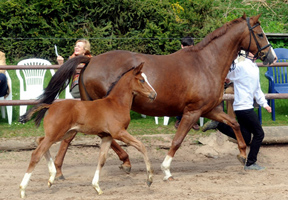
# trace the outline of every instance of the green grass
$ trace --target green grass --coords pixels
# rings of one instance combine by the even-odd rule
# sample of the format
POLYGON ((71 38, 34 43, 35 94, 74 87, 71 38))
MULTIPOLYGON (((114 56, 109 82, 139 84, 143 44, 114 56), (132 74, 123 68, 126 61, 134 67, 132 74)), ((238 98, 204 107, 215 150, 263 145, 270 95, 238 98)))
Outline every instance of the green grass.
MULTIPOLYGON (((155 123, 155 118, 147 115, 145 119, 138 113, 131 111, 131 122, 128 128, 128 132, 133 135, 139 135, 162 134, 175 134, 176 130, 174 126, 176 119, 174 116, 169 119, 169 125, 164 127, 163 122, 163 117, 159 117, 159 123, 157 126, 155 123)), ((1 119, 0 126, 1 126, 0 133, 0 137, 8 138, 15 137, 26 137, 33 136, 31 137, 45 136, 42 122, 38 129, 32 120, 24 124, 22 124, 14 120, 11 126, 7 123, 6 119, 4 120, 1 119)), ((206 135, 210 133, 204 133, 200 131, 191 130, 189 134, 199 134, 206 135)))
MULTIPOLYGON (((160 134, 175 134, 175 130, 174 125, 176 120, 175 117, 170 117, 168 126, 163 126, 163 117, 159 119, 159 123, 157 126, 155 123, 154 117, 147 116, 147 118, 142 118, 141 115, 135 112, 131 111, 131 122, 129 126, 128 131, 133 135, 160 134)), ((0 137, 6 137, 4 138, 15 137, 40 136, 44 134, 43 125, 41 124, 39 128, 36 128, 33 121, 23 124, 18 123, 19 113, 19 106, 13 106, 13 120, 12 125, 7 124, 7 119, 3 119, 0 116, 0 137)), ((287 120, 288 116, 287 112, 288 108, 288 103, 287 99, 275 99, 276 113, 276 121, 272 121, 271 116, 272 115, 262 108, 262 116, 263 126, 282 126, 287 125, 287 120)), ((13 100, 19 99, 19 83, 18 79, 14 70, 9 70, 9 74, 12 80, 13 88, 13 100)), ((264 93, 268 93, 268 81, 264 75, 268 68, 265 67, 260 67, 260 76, 261 86, 264 93)), ((47 85, 51 77, 50 73, 51 72, 47 71, 47 77, 45 80, 45 86, 47 85)), ((197 131, 191 130, 188 134, 204 134, 200 131, 197 131)), ((60 96, 61 97, 65 96, 62 93, 60 96)), ((207 119, 204 120, 207 121, 207 119)))

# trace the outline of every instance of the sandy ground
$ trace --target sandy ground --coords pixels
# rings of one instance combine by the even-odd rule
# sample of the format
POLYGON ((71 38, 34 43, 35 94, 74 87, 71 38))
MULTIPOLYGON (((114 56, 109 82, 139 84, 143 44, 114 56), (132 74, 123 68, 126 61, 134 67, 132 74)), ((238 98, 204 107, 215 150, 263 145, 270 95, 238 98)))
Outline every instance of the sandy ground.
MULTIPOLYGON (((287 145, 262 145, 258 158, 258 163, 266 167, 265 171, 245 171, 236 158, 238 152, 236 144, 229 141, 223 136, 213 132, 209 137, 203 138, 187 135, 181 147, 176 154, 171 167, 171 172, 176 180, 167 182, 163 181, 163 175, 160 166, 170 146, 173 135, 162 135, 137 137, 146 145, 154 170, 154 181, 150 188, 146 184, 146 175, 144 162, 141 154, 132 147, 123 146, 129 154, 132 164, 132 170, 130 174, 126 174, 118 168, 121 163, 111 149, 109 155, 100 177, 100 186, 104 193, 99 196, 91 185, 96 168, 99 149, 95 144, 99 143, 99 138, 81 136, 76 138, 72 146, 70 146, 64 162, 63 171, 66 180, 56 180, 51 188, 47 188, 48 170, 44 157, 37 165, 26 190, 27 199, 40 200, 44 199, 63 200, 88 200, 92 199, 109 200, 162 199, 169 200, 188 199, 215 200, 213 199, 230 200, 255 199, 259 200, 288 199, 288 184, 287 145), (202 142, 202 146, 197 143, 198 138, 202 142)), ((0 151, 0 199, 11 200, 20 199, 19 185, 28 166, 32 150, 20 151, 0 151)), ((55 155, 59 144, 54 144, 51 149, 51 155, 55 155)), ((13 143, 24 143, 31 142, 34 138, 19 140, 13 143)), ((2 139, 0 143, 9 142, 2 139)))

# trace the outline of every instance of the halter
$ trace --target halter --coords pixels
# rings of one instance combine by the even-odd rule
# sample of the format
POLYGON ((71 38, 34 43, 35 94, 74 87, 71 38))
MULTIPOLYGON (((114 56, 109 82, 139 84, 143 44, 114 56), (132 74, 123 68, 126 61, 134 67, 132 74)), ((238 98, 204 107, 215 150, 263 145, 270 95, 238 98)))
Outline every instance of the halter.
POLYGON ((265 46, 261 48, 253 30, 255 28, 261 24, 257 23, 252 27, 251 26, 249 22, 250 18, 248 16, 247 19, 246 19, 250 34, 250 38, 249 42, 248 51, 248 53, 250 48, 251 42, 251 35, 252 35, 256 43, 258 50, 259 51, 255 54, 254 58, 261 58, 261 60, 265 60, 267 57, 269 53, 271 48, 271 44, 270 43, 265 46), (269 50, 267 54, 266 55, 263 53, 261 51, 267 48, 268 46, 269 48, 269 50))

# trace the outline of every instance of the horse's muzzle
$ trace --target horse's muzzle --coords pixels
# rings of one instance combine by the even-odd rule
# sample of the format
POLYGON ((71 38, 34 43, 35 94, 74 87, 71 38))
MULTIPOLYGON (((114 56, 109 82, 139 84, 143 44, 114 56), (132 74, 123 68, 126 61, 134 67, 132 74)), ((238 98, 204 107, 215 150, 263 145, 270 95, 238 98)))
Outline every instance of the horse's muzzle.
POLYGON ((276 54, 275 53, 273 49, 274 48, 269 48, 269 50, 265 56, 264 55, 262 59, 260 58, 263 62, 264 65, 268 65, 266 64, 271 65, 273 62, 274 64, 277 60, 276 54))

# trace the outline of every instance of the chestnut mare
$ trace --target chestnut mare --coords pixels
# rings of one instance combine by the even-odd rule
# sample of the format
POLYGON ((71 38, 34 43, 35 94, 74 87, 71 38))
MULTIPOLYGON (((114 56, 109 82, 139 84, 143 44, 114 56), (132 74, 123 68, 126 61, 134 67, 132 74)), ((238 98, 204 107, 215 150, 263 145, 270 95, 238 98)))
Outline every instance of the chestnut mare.
MULTIPOLYGON (((81 97, 82 100, 92 100, 104 97, 110 84, 115 80, 117 76, 125 71, 132 65, 136 65, 141 62, 145 62, 145 67, 144 71, 148 76, 150 82, 157 92, 157 99, 152 102, 147 102, 143 97, 137 96, 132 105, 132 110, 146 115, 155 116, 178 116, 184 114, 180 124, 167 155, 162 164, 161 167, 165 175, 164 180, 168 179, 172 180, 172 176, 170 172, 170 165, 175 154, 188 132, 201 116, 207 118, 218 121, 227 123, 234 131, 237 139, 240 152, 238 159, 243 163, 246 158, 246 146, 236 119, 230 117, 218 106, 222 101, 225 78, 229 70, 231 64, 241 49, 249 51, 266 64, 270 64, 276 61, 275 53, 268 41, 262 29, 258 20, 260 15, 249 18, 244 14, 243 16, 225 24, 208 35, 199 43, 195 46, 183 49, 169 55, 150 55, 119 50, 107 52, 91 58, 83 57, 78 56, 64 63, 52 78, 49 84, 40 98, 40 102, 49 103, 53 102, 59 92, 63 91, 79 63, 87 64, 81 72, 79 84, 81 97)), ((62 142, 55 163, 57 170, 57 177, 63 177, 61 168, 69 143, 73 140, 73 136, 62 142)), ((119 158, 123 161, 122 168, 129 172, 131 165, 127 154, 114 140, 111 145, 112 149, 118 154, 119 158)), ((44 116, 43 112, 39 117, 40 118, 44 116)))
POLYGON ((33 170, 40 159, 44 155, 47 161, 49 170, 50 177, 47 185, 51 187, 56 175, 56 170, 50 154, 49 149, 53 143, 64 139, 80 132, 87 134, 96 135, 102 138, 97 168, 92 183, 93 186, 99 194, 103 193, 99 186, 99 178, 101 169, 105 163, 107 154, 113 139, 120 140, 134 147, 143 154, 144 159, 147 171, 147 183, 149 187, 152 183, 153 174, 145 146, 126 131, 130 121, 130 111, 133 100, 135 96, 142 95, 147 100, 147 96, 151 100, 156 99, 156 93, 149 83, 145 74, 141 70, 144 64, 142 63, 137 67, 131 69, 121 77, 106 98, 93 101, 88 101, 66 100, 50 104, 39 104, 34 107, 24 115, 22 117, 21 122, 25 122, 31 119, 32 115, 40 110, 49 111, 44 119, 44 123, 45 137, 38 140, 39 144, 32 154, 30 164, 20 185, 21 198, 25 198, 25 189, 27 186, 33 170))

